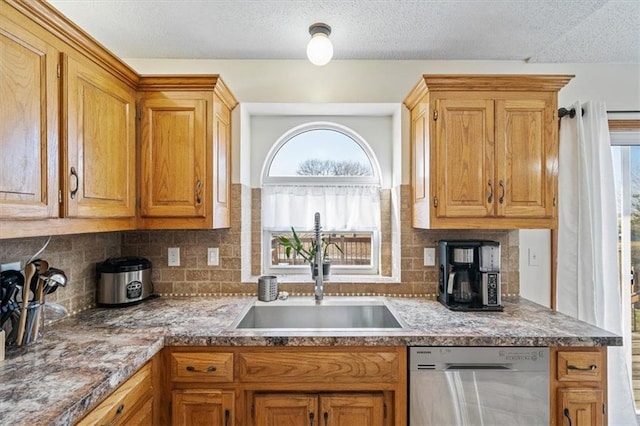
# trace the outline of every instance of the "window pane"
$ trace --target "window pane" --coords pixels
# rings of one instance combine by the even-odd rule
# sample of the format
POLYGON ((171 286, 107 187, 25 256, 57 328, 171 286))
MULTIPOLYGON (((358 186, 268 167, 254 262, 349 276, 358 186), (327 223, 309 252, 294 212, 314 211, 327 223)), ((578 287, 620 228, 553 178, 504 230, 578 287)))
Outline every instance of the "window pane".
MULTIPOLYGON (((329 261, 333 266, 370 266, 372 263, 372 233, 323 233, 323 247, 325 259, 329 261)), ((309 263, 303 258, 313 252, 312 247, 312 242, 314 237, 312 232, 297 234, 303 247, 303 255, 296 254, 292 249, 288 258, 286 254, 286 249, 280 242, 280 238, 283 237, 293 242, 294 241, 293 234, 289 232, 282 232, 280 233, 272 233, 271 240, 271 258, 272 266, 290 266, 305 265, 309 263)))
POLYGON ((353 139, 345 134, 335 130, 325 129, 316 129, 303 132, 294 136, 282 145, 271 162, 268 175, 274 177, 309 176, 373 176, 373 168, 369 159, 362 147, 353 139))

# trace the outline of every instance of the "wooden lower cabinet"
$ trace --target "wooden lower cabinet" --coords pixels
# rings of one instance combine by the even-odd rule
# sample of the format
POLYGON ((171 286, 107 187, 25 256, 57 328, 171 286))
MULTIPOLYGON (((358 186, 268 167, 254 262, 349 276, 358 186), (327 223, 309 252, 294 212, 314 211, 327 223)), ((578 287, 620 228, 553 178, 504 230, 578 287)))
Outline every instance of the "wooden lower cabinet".
POLYGON ((251 405, 254 419, 254 426, 295 426, 300 425, 321 426, 348 426, 355 425, 384 426, 384 395, 380 393, 349 393, 329 394, 285 393, 283 394, 255 394, 251 405))
POLYGON ((556 426, 598 426, 607 424, 606 393, 607 395, 606 346, 597 348, 551 348, 551 425, 556 426))
POLYGON ((154 419, 153 377, 152 362, 149 362, 144 366, 76 424, 80 426, 103 425, 151 426, 155 424, 154 419))
POLYGON ((188 389, 184 390, 177 390, 172 392, 172 424, 176 426, 229 426, 234 424, 234 391, 224 391, 193 389, 188 389))
POLYGON ((166 407, 160 415, 171 419, 168 423, 175 425, 220 425, 248 426, 277 425, 323 426, 356 425, 381 426, 406 425, 406 347, 171 347, 165 349, 164 355, 166 388, 162 400, 166 407))

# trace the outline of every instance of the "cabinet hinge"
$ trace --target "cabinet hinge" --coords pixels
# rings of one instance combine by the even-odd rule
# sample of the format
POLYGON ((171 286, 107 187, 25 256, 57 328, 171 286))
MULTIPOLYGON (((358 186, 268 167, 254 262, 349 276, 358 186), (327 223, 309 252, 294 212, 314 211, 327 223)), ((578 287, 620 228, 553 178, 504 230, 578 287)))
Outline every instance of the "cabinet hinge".
POLYGON ((61 76, 61 65, 59 64, 57 64, 57 78, 60 78, 61 76))
POLYGON ((557 202, 557 200, 555 196, 554 195, 552 202, 554 207, 556 206, 557 202))
POLYGON ((61 204, 62 204, 62 190, 59 190, 58 193, 58 203, 61 204))
POLYGON ((603 403, 602 411, 604 416, 605 414, 606 416, 606 403, 603 403))
POLYGON ((433 119, 435 122, 438 118, 438 111, 434 109, 433 114, 433 119))
POLYGON ((433 198, 433 205, 436 209, 438 206, 438 199, 435 195, 433 198))

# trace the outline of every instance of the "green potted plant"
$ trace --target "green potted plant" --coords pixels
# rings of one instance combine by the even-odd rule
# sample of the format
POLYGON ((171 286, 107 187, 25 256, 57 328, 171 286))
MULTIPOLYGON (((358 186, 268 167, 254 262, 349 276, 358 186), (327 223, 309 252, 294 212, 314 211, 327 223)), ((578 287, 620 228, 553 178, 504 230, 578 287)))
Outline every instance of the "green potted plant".
MULTIPOLYGON (((311 238, 311 245, 306 248, 300 237, 293 227, 291 229, 293 237, 292 239, 282 235, 277 236, 279 244, 285 248, 285 254, 289 259, 294 252, 306 262, 310 264, 313 279, 317 274, 316 258, 317 246, 315 239, 311 238)), ((340 253, 344 253, 342 249, 338 244, 331 240, 331 236, 323 236, 321 239, 321 245, 323 265, 323 276, 328 277, 330 273, 330 262, 328 258, 329 252, 329 247, 334 246, 340 253)))

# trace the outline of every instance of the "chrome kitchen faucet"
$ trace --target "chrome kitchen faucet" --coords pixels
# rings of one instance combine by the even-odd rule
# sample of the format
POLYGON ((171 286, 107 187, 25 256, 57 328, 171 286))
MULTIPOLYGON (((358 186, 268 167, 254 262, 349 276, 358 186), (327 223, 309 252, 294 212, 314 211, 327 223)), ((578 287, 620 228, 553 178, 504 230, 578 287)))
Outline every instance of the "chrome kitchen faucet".
POLYGON ((321 234, 320 217, 320 213, 316 211, 314 219, 315 243, 316 248, 315 257, 315 268, 317 268, 315 279, 315 286, 314 290, 315 298, 316 303, 320 303, 323 299, 323 267, 322 263, 323 259, 321 234))

